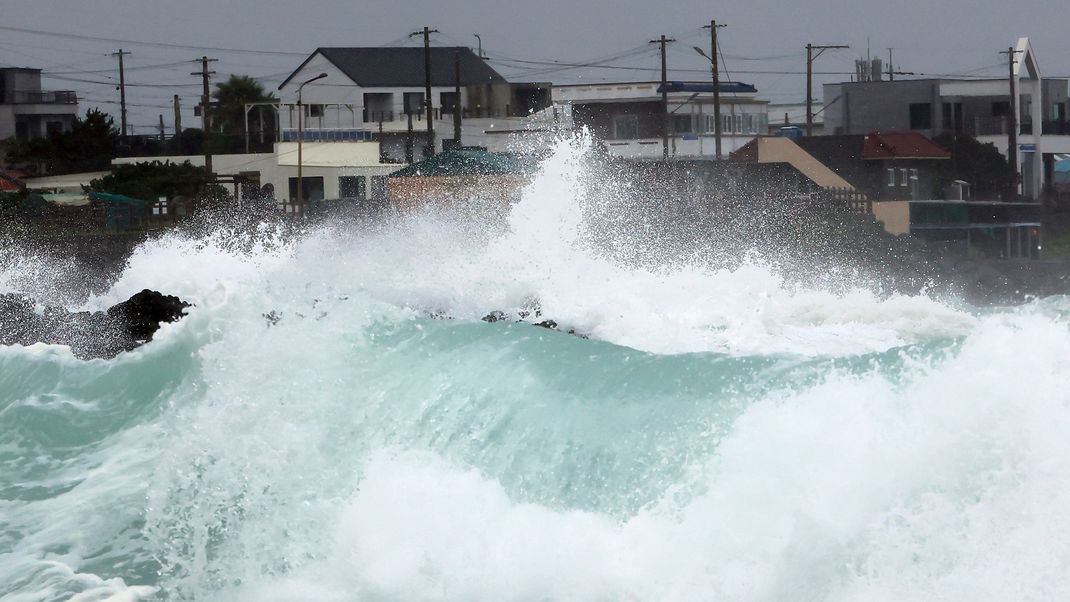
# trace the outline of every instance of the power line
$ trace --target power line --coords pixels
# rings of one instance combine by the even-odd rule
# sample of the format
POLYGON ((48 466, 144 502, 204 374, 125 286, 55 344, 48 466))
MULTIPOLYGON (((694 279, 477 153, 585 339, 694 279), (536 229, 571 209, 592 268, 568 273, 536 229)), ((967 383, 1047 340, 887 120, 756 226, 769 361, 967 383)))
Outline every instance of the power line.
POLYGON ((103 42, 129 44, 153 47, 173 48, 187 50, 207 51, 231 53, 291 56, 308 56, 308 52, 300 52, 265 50, 202 46, 178 44, 162 42, 152 42, 68 33, 4 26, 0 26, 0 30, 38 35, 103 42))
MULTIPOLYGON (((159 64, 125 67, 126 71, 143 70, 147 70, 188 65, 190 61, 185 60, 159 64)), ((75 75, 105 73, 113 73, 115 69, 99 69, 97 70, 63 71, 56 71, 42 70, 42 75, 75 75)))

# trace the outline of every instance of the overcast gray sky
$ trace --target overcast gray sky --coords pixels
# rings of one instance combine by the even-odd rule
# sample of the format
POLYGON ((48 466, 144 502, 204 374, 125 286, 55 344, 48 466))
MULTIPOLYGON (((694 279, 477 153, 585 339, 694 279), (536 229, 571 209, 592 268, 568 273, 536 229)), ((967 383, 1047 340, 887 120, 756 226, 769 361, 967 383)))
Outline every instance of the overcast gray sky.
POLYGON ((668 60, 673 79, 705 79, 705 62, 690 47, 709 45, 708 32, 699 28, 713 18, 729 25, 720 32, 725 71, 734 79, 758 85, 760 96, 774 102, 802 101, 805 93, 805 44, 849 44, 853 48, 824 54, 815 66, 817 83, 847 79, 854 60, 870 51, 883 58, 892 46, 897 69, 929 74, 1003 75, 1000 52, 1021 36, 1030 36, 1045 76, 1070 76, 1070 21, 1064 1, 928 0, 815 0, 808 2, 762 0, 716 3, 707 1, 643 2, 636 0, 551 0, 519 2, 508 0, 429 1, 335 0, 266 3, 249 0, 186 0, 163 3, 151 0, 0 0, 0 26, 74 34, 87 38, 69 38, 0 29, 0 66, 37 66, 52 74, 45 87, 78 90, 86 108, 95 105, 117 115, 117 60, 107 54, 121 47, 133 53, 126 61, 131 122, 137 133, 147 133, 161 112, 170 124, 170 98, 179 93, 187 109, 197 102, 199 81, 189 74, 197 65, 183 63, 204 54, 220 59, 212 66, 222 77, 232 72, 256 76, 272 89, 317 46, 370 46, 411 43, 404 36, 426 24, 438 29, 434 44, 476 46, 475 32, 482 35, 484 50, 500 73, 511 79, 563 82, 657 79, 658 58, 654 46, 645 43, 663 33, 677 38, 668 60), (544 64, 553 61, 577 63, 616 56, 607 65, 647 69, 565 69, 544 64), (257 52, 234 52, 221 49, 245 49, 257 52))

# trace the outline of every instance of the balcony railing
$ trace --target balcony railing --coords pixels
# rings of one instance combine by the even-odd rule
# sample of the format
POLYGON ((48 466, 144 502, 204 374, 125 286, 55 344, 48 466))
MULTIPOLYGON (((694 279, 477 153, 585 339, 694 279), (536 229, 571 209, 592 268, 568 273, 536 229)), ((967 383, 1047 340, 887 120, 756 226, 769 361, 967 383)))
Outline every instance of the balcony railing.
POLYGON ((77 94, 73 91, 14 91, 10 96, 10 104, 77 104, 77 94))
MULTIPOLYGON (((507 104, 504 109, 469 108, 462 110, 462 119, 483 118, 528 117, 529 113, 513 111, 507 104)), ((362 114, 364 123, 372 123, 398 121, 407 121, 406 112, 395 112, 387 110, 381 111, 364 109, 362 114)), ((434 119, 453 118, 453 107, 447 106, 445 107, 433 107, 432 114, 434 119)), ((413 122, 423 121, 426 117, 426 109, 422 107, 411 111, 413 122)))

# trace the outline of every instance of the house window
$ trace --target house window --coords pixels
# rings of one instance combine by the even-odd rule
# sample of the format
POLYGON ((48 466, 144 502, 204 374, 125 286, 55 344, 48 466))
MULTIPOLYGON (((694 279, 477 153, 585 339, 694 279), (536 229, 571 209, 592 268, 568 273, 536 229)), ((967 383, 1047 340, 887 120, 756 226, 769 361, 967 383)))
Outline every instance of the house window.
POLYGON ((394 119, 393 106, 393 93, 363 93, 364 109, 364 122, 374 122, 391 121, 394 119))
POLYGON ((440 92, 440 105, 442 113, 451 113, 454 111, 457 104, 457 92, 440 92))
POLYGON ((404 110, 406 114, 418 115, 424 110, 424 96, 422 92, 408 92, 403 95, 404 106, 404 110))
POLYGON ((915 130, 924 130, 932 128, 932 112, 930 103, 914 103, 909 105, 909 109, 910 129, 915 130))
POLYGON ((692 119, 691 115, 674 115, 672 124, 674 133, 692 133, 692 119))
POLYGON ((46 131, 49 136, 53 135, 57 135, 63 133, 64 129, 64 124, 60 121, 47 121, 46 124, 46 131))
POLYGON ((309 104, 308 107, 308 113, 309 117, 322 117, 324 114, 324 105, 320 104, 309 104))
POLYGON ((950 103, 946 102, 942 104, 943 129, 959 132, 963 130, 963 114, 962 103, 950 103))
POLYGON ((619 115, 614 117, 613 124, 613 139, 635 139, 639 138, 638 116, 634 115, 619 115))
MULTIPOLYGON (((302 177, 303 201, 318 201, 324 199, 324 178, 320 176, 314 177, 302 177)), ((297 186, 298 178, 294 177, 289 177, 289 197, 291 201, 297 201, 297 186)))
POLYGON ((896 184, 896 168, 887 168, 887 186, 895 188, 896 184))
POLYGON ((997 101, 991 103, 991 113, 993 117, 1004 117, 1010 114, 1009 101, 997 101))
POLYGON ((908 186, 909 182, 909 170, 903 167, 900 171, 900 186, 904 187, 908 186))
POLYGON ((338 178, 339 188, 339 197, 345 199, 349 199, 366 200, 366 176, 341 176, 338 178))

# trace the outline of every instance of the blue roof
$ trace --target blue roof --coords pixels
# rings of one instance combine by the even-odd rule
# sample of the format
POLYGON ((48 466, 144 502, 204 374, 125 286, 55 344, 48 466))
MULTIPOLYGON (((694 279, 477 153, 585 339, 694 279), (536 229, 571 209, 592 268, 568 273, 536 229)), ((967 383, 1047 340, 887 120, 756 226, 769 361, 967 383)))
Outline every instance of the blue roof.
MULTIPOLYGON (((713 86, 712 82, 708 83, 686 82, 672 81, 667 83, 667 92, 713 92, 713 86)), ((719 91, 723 93, 756 93, 757 89, 754 85, 740 82, 719 82, 719 91)), ((660 93, 663 89, 659 84, 657 91, 660 93)))

